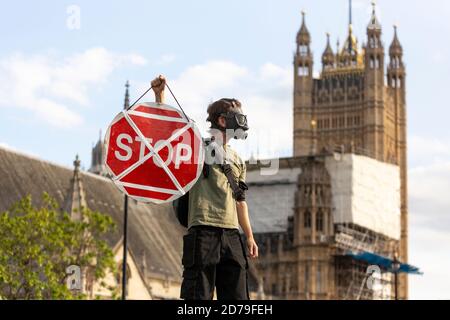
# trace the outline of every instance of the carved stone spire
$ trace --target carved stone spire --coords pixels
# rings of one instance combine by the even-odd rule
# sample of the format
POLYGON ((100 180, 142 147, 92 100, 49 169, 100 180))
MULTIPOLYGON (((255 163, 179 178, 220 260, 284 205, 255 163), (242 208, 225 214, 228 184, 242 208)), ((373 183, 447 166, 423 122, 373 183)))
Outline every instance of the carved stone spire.
POLYGON ((80 160, 77 154, 73 163, 74 165, 73 176, 70 182, 70 185, 64 203, 63 210, 70 214, 71 218, 76 221, 80 221, 82 217, 82 209, 87 207, 85 193, 82 181, 80 174, 80 160))

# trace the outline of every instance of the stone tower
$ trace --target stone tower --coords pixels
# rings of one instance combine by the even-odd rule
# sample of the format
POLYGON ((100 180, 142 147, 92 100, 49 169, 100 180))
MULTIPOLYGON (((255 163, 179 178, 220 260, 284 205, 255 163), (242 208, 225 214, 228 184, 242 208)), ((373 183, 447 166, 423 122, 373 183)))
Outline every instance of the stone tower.
POLYGON ((92 154, 91 159, 91 166, 89 169, 90 172, 100 175, 106 175, 106 169, 104 164, 105 154, 104 147, 104 143, 102 135, 102 131, 100 130, 98 142, 93 146, 91 154, 92 154))
POLYGON ((298 177, 298 191, 296 195, 294 213, 294 219, 293 223, 294 231, 293 248, 295 248, 295 255, 298 262, 297 267, 297 274, 302 276, 296 277, 297 282, 294 286, 297 292, 296 299, 332 299, 334 290, 330 287, 334 282, 328 280, 333 277, 333 251, 329 244, 329 240, 334 233, 333 225, 330 176, 325 167, 323 159, 312 157, 301 162, 302 172, 298 177))
MULTIPOLYGON (((361 48, 353 32, 351 14, 345 43, 334 52, 328 35, 325 49, 322 56, 322 68, 318 78, 313 77, 313 57, 310 46, 311 37, 306 25, 304 12, 301 26, 297 35, 294 62, 293 150, 296 157, 309 155, 312 149, 318 152, 324 150, 333 151, 337 149, 347 152, 352 152, 365 155, 381 161, 398 165, 400 169, 401 181, 401 238, 398 250, 400 259, 404 263, 408 262, 407 185, 406 103, 405 90, 405 67, 403 63, 403 51, 395 28, 394 38, 389 48, 389 62, 385 68, 385 50, 382 39, 382 27, 377 18, 374 4, 373 12, 366 30, 366 41, 361 48)), ((400 298, 407 298, 408 287, 406 275, 400 275, 400 298)))

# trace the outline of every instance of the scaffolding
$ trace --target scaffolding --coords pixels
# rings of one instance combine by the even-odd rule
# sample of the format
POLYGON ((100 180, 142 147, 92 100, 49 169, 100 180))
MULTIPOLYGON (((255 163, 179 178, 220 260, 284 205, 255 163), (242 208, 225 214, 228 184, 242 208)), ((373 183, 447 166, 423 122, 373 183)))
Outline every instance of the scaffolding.
POLYGON ((355 259, 350 253, 356 253, 367 252, 382 256, 390 259, 394 257, 394 251, 399 242, 391 239, 367 229, 351 224, 336 224, 335 229, 334 243, 335 249, 334 259, 335 273, 335 282, 337 299, 348 300, 371 300, 378 299, 385 300, 393 298, 392 294, 394 286, 394 277, 390 270, 376 265, 372 265, 365 261, 355 259))
POLYGON ((389 272, 380 269, 381 273, 367 273, 370 268, 368 263, 356 260, 349 256, 341 255, 337 255, 334 257, 335 261, 335 268, 336 276, 335 278, 337 298, 341 300, 385 300, 392 299, 393 277, 389 272), (368 285, 369 281, 369 277, 373 277, 372 283, 377 284, 373 287, 368 285))

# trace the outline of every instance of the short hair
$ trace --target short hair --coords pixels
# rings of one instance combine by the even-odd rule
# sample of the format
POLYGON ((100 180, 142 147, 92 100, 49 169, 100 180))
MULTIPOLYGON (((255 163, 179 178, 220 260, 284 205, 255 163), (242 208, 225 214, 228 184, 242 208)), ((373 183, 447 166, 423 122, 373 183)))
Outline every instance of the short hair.
POLYGON ((208 116, 206 120, 210 122, 211 122, 211 127, 217 127, 217 121, 221 114, 241 108, 241 104, 237 99, 231 98, 223 98, 221 99, 216 101, 210 104, 207 109, 208 116))

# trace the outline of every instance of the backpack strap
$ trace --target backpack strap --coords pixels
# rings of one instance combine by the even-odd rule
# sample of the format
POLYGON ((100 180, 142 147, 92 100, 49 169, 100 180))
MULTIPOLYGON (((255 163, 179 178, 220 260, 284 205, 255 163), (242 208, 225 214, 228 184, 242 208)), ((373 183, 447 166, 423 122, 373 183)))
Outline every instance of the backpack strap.
POLYGON ((245 201, 246 197, 246 190, 248 190, 248 188, 247 184, 243 181, 239 181, 239 183, 236 182, 236 178, 234 177, 233 172, 231 166, 228 162, 224 162, 221 166, 224 173, 227 178, 228 181, 232 190, 233 196, 236 201, 245 201))
MULTIPOLYGON (((208 178, 210 171, 210 166, 205 159, 203 166, 202 173, 204 178, 208 178)), ((211 144, 212 140, 211 138, 203 138, 203 142, 205 146, 206 147, 207 147, 211 144)))
POLYGON ((210 170, 210 165, 205 162, 204 163, 202 171, 203 175, 204 178, 208 178, 210 170))
MULTIPOLYGON (((244 201, 246 197, 245 193, 248 188, 247 184, 243 181, 237 182, 236 176, 234 178, 233 172, 231 166, 226 159, 226 156, 224 156, 223 162, 220 166, 225 175, 226 176, 232 190, 233 196, 236 201, 244 201)), ((210 171, 210 165, 205 162, 203 168, 203 174, 204 178, 208 178, 210 171)), ((209 138, 203 139, 205 146, 209 146, 214 140, 214 138, 209 138)), ((212 150, 212 156, 214 157, 215 150, 212 150)))

